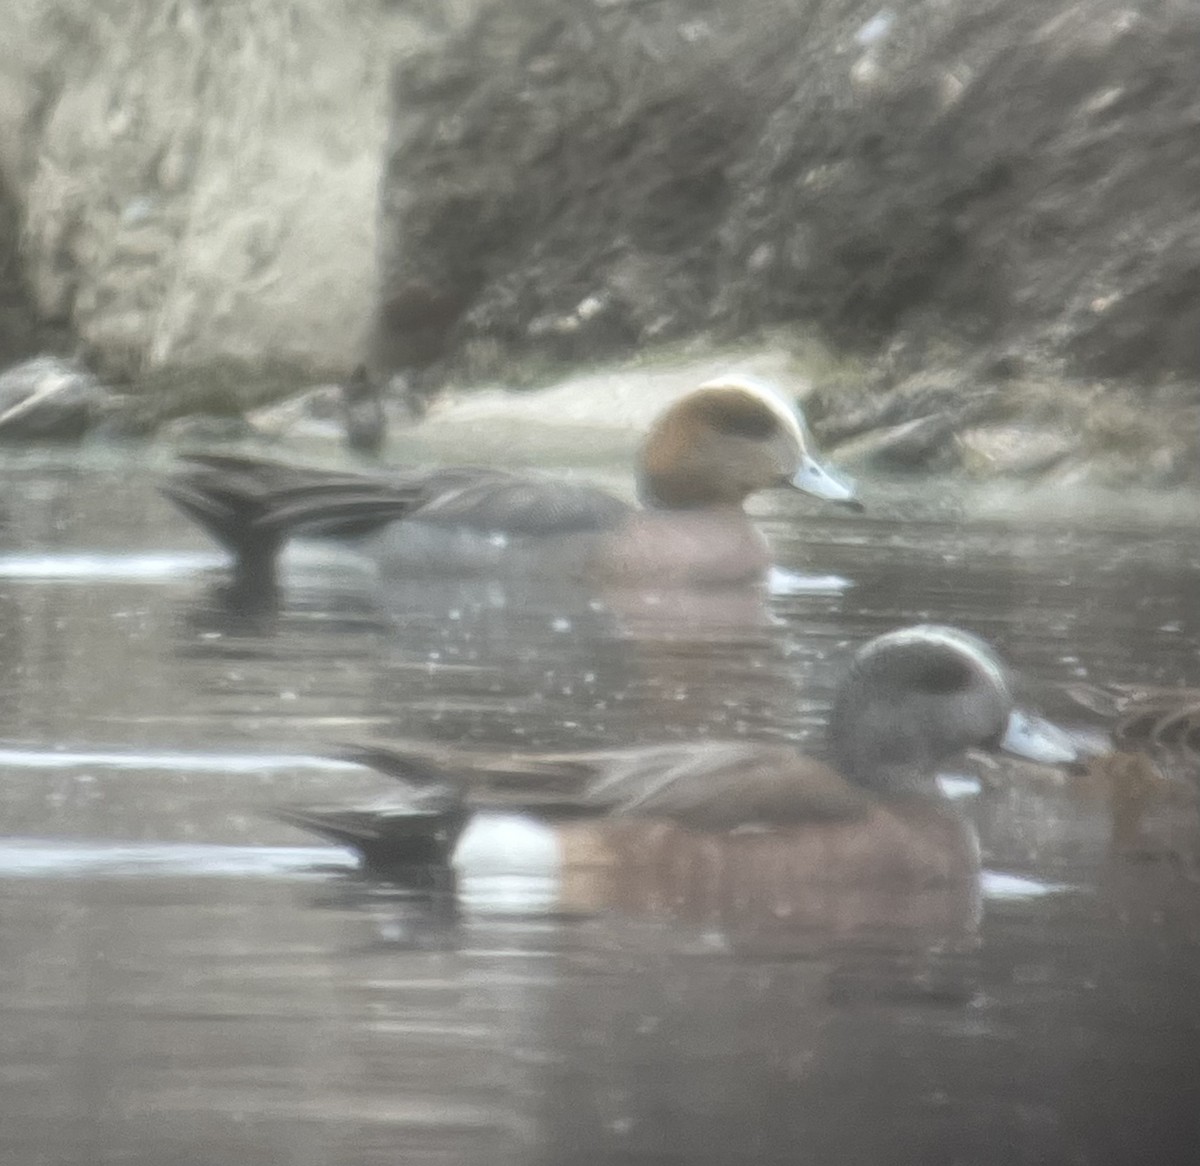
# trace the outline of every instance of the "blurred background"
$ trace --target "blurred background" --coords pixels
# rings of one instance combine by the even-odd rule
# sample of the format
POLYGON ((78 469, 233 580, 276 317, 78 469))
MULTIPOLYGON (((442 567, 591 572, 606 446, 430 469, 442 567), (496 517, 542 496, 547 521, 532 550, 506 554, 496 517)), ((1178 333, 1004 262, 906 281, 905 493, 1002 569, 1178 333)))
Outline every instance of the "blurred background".
POLYGON ((449 389, 552 384, 587 362, 677 361, 681 349, 781 350, 825 445, 848 444, 848 458, 903 468, 963 466, 974 473, 1168 484, 1195 478, 1200 245, 1193 57, 1200 15, 1184 1, 1061 0, 913 0, 895 5, 839 0, 459 0, 208 3, 204 0, 12 0, 0 53, 0 363, 46 353, 77 358, 103 382, 108 428, 146 432, 177 413, 231 414, 364 369, 403 416, 449 389))

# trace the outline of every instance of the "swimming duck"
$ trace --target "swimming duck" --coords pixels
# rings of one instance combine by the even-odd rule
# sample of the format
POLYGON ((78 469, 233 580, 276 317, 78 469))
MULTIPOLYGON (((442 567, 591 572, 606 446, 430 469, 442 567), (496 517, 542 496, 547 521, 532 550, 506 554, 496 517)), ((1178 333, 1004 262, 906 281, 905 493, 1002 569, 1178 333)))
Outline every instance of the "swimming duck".
POLYGON ((1099 749, 1088 760, 1086 775, 1074 784, 1075 792, 1101 796, 1107 804, 1111 823, 1110 840, 1112 854, 1142 857, 1167 855, 1184 860, 1193 875, 1197 868, 1200 798, 1200 689, 1151 686, 1072 685, 1066 694, 1099 718, 1111 740, 1111 750, 1099 749))
POLYGON ((582 580, 601 585, 725 586, 759 579, 771 563, 767 544, 742 508, 750 494, 775 487, 793 487, 816 497, 857 506, 851 486, 826 469, 812 454, 804 420, 771 385, 742 376, 712 380, 674 402, 653 424, 637 459, 640 509, 589 485, 494 469, 458 467, 396 473, 386 478, 294 467, 252 457, 194 454, 163 488, 169 498, 233 553, 239 580, 273 582, 278 551, 291 534, 349 540, 383 570, 400 573, 509 574, 582 580))
POLYGON ((958 830, 937 783, 938 764, 969 748, 1001 750, 1052 765, 1074 761, 1077 750, 1064 732, 1014 706, 1007 669, 989 644, 957 628, 923 624, 883 634, 859 648, 838 688, 828 727, 828 759, 804 757, 787 747, 742 741, 712 741, 593 752, 519 755, 482 754, 437 747, 363 746, 343 755, 406 782, 408 795, 369 807, 316 807, 282 810, 283 818, 358 850, 367 869, 379 870, 413 863, 414 822, 426 821, 419 854, 428 860, 434 833, 448 860, 466 818, 463 809, 521 813, 555 824, 607 818, 655 823, 690 836, 724 837, 770 834, 785 841, 810 880, 860 881, 881 878, 917 883, 944 878, 961 866, 961 854, 948 864, 942 839, 958 830))

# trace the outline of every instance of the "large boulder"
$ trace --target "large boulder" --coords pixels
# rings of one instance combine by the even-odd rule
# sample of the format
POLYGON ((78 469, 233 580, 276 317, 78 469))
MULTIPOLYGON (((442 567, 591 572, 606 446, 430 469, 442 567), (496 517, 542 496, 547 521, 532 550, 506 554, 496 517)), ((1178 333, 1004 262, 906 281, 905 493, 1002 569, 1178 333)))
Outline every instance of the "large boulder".
MULTIPOLYGON (((437 338, 420 359, 447 352, 497 366, 520 350, 578 359, 711 327, 732 334, 773 322, 816 321, 840 344, 871 352, 907 333, 914 371, 936 337, 1061 359, 1081 374, 1142 378, 1200 376, 1200 103, 1193 49, 1200 40, 1200 8, 1178 1, 977 0, 969 5, 921 0, 892 8, 858 0, 798 6, 788 0, 661 0, 653 5, 587 0, 496 2, 437 54, 415 55, 397 68, 384 192, 385 301, 414 302, 437 338)), ((390 329, 385 306, 378 327, 377 352, 413 333, 403 309, 390 329)))
POLYGON ((400 50, 433 36, 437 13, 370 0, 248 0, 242 4, 213 4, 203 0, 18 0, 6 6, 0 48, 0 173, 22 211, 23 280, 39 318, 65 322, 95 366, 107 377, 136 377, 157 367, 203 368, 214 361, 274 362, 306 375, 348 370, 360 359, 375 297, 379 168, 387 135, 386 88, 388 70, 400 50))

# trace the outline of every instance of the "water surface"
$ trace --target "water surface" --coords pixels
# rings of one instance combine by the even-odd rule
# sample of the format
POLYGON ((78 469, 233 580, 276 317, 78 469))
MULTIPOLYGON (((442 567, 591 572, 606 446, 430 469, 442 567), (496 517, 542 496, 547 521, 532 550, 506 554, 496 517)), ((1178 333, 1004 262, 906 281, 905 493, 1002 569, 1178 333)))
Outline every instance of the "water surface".
POLYGON ((494 818, 472 825, 459 855, 460 895, 421 898, 356 878, 351 856, 268 818, 272 802, 376 797, 387 780, 326 758, 336 743, 386 735, 489 746, 565 748, 727 736, 806 743, 818 737, 841 662, 866 637, 917 619, 957 623, 988 637, 1032 676, 1053 682, 1200 684, 1200 544, 1184 503, 1056 508, 938 488, 878 490, 867 517, 836 513, 790 498, 764 500, 758 512, 785 569, 835 578, 762 597, 606 597, 601 603, 477 582, 380 587, 348 563, 292 555, 278 607, 232 610, 223 596, 219 553, 153 492, 156 467, 96 458, 79 462, 18 459, 7 465, 0 539, 0 830, 0 1163, 374 1164, 378 1163, 1193 1162, 1200 1129, 1200 970, 1191 813, 1171 806, 1149 822, 1141 855, 1114 854, 1107 803, 1093 788, 1024 772, 967 795, 987 868, 982 884, 942 895, 760 899, 723 914, 684 878, 670 906, 613 873, 566 870, 556 841, 528 823, 494 818))

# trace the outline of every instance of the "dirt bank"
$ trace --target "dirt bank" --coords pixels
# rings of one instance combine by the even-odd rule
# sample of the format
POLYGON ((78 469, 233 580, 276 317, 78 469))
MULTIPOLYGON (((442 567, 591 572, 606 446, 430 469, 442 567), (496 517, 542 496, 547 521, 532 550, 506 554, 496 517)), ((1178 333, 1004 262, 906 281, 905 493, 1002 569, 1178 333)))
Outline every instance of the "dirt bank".
POLYGON ((143 0, 29 0, 17 5, 0 64, 0 166, 21 230, 20 264, 7 251, 9 340, 25 333, 21 312, 64 325, 103 371, 158 386, 214 368, 258 397, 301 376, 344 372, 365 354, 376 377, 404 370, 424 389, 514 376, 512 370, 617 358, 675 338, 747 339, 767 330, 815 331, 860 373, 815 384, 813 422, 831 445, 884 434, 884 460, 914 468, 960 461, 1046 467, 1067 447, 1117 448, 1133 472, 1174 479, 1195 473, 1200 344, 1200 91, 1193 81, 1200 12, 1189 0, 1149 0, 1133 9, 1114 0, 911 0, 827 0, 798 7, 789 0, 491 0, 448 8, 356 0, 316 5, 257 0, 231 8, 188 0, 165 9, 143 0))
POLYGON ((949 338, 1051 361, 1083 376, 1200 379, 1200 101, 1191 49, 1200 39, 1200 10, 1180 0, 1151 0, 1135 9, 1112 0, 986 0, 966 6, 934 0, 880 8, 878 0, 837 0, 804 6, 770 0, 734 7, 698 0, 600 4, 495 4, 445 52, 413 59, 397 70, 385 195, 387 268, 391 297, 436 296, 449 350, 482 363, 529 349, 574 359, 622 351, 645 341, 713 328, 728 334, 779 322, 816 321, 841 346, 872 353, 904 339, 906 373, 922 365, 930 345, 949 338))

